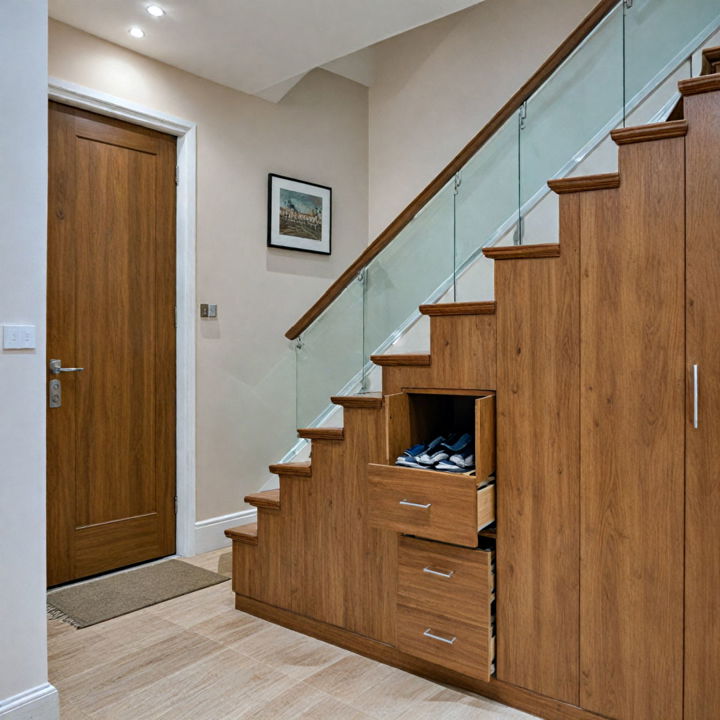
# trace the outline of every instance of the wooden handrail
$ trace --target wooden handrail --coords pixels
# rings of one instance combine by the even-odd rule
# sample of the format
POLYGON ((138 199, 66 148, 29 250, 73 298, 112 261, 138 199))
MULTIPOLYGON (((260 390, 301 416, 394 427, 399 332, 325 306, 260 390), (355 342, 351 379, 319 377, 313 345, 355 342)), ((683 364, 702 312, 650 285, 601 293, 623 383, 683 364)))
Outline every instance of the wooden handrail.
POLYGON ((315 303, 284 335, 290 339, 295 339, 332 303, 366 265, 384 249, 410 222, 414 217, 475 154, 519 108, 555 71, 561 64, 583 41, 612 9, 618 5, 618 0, 601 0, 568 37, 480 131, 399 215, 384 230, 333 283, 315 303))

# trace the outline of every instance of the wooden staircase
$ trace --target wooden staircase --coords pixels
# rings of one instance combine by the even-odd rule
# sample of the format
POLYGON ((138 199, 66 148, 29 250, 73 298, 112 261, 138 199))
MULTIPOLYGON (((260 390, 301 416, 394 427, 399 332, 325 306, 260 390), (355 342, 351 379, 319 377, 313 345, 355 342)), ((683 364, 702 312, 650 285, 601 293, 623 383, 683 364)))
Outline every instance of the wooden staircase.
MULTIPOLYGON (((710 681, 720 670, 719 658, 706 659, 683 632, 684 612, 684 576, 684 475, 674 458, 685 433, 682 423, 657 420, 685 401, 685 347, 661 345, 684 322, 686 153, 697 152, 693 138, 720 138, 700 128, 720 118, 720 47, 705 50, 704 75, 678 84, 684 99, 667 122, 612 131, 619 155, 619 173, 551 180, 560 202, 559 243, 487 248, 483 254, 495 261, 495 302, 422 305, 419 310, 430 317, 431 353, 372 356, 382 371, 382 393, 331 398, 344 409, 344 427, 300 429, 297 434, 312 441, 312 462, 271 465, 281 487, 244 498, 258 509, 258 522, 225 532, 233 542, 233 587, 238 608, 418 673, 471 689, 546 718, 668 720, 685 720, 709 720, 720 715, 720 689, 710 681), (497 395, 497 676, 454 669, 398 649, 398 533, 370 524, 368 465, 393 465, 389 436, 406 419, 392 398, 407 392, 425 395, 497 395), (604 472, 609 462, 666 478, 662 484, 647 484, 604 472), (695 675, 683 682, 683 659, 693 663, 695 675)), ((715 547, 720 545, 716 522, 696 535, 715 547)), ((698 608, 692 623, 712 623, 698 608)))

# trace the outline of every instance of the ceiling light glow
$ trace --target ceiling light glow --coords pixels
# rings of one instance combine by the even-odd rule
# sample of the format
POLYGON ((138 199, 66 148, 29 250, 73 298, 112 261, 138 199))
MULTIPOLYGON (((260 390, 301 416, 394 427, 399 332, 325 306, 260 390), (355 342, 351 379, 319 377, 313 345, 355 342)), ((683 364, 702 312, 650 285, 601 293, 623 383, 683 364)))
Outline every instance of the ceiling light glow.
POLYGON ((146 7, 146 11, 153 17, 161 17, 166 14, 163 9, 157 5, 150 5, 146 7))
POLYGON ((137 38, 142 38, 145 36, 145 32, 140 28, 136 26, 129 28, 129 33, 132 37, 137 38))

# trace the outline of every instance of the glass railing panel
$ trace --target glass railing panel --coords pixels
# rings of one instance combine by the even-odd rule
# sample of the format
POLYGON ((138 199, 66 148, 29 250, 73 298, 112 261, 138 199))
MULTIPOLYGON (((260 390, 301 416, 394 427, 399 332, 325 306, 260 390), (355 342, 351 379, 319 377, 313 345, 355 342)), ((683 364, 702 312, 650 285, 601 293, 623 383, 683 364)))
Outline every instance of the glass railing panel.
POLYGON ((363 279, 355 279, 312 325, 296 340, 296 417, 297 427, 308 427, 322 424, 331 408, 330 396, 354 390, 360 381, 363 365, 363 279))
POLYGON ((452 284, 454 259, 454 184, 452 180, 431 200, 384 250, 370 262, 365 271, 365 307, 364 344, 366 357, 385 350, 390 342, 402 332, 410 321, 416 318, 419 305, 434 299, 452 284))
POLYGON ((692 77, 692 62, 688 58, 649 94, 646 98, 631 108, 627 108, 625 124, 629 127, 641 125, 665 120, 680 98, 678 87, 678 81, 692 77))
POLYGON ((492 300, 492 261, 481 256, 481 248, 496 243, 499 239, 515 230, 519 207, 519 117, 514 113, 460 171, 455 200, 455 239, 454 260, 456 275, 455 300, 460 301, 492 300), (485 281, 490 278, 489 289, 485 281))
MULTIPOLYGON (((611 129, 622 122, 623 84, 623 6, 619 3, 583 43, 558 69, 552 76, 526 103, 520 133, 520 177, 522 213, 526 214, 547 192, 547 181, 551 178, 568 176, 589 152, 598 145, 611 129)), ((525 228, 523 242, 530 245, 539 243, 525 228)))
MULTIPOLYGON (((720 23, 720 3, 716 0, 635 0, 624 9, 625 38, 625 92, 626 104, 631 108, 680 64, 715 31, 720 23)), ((698 75, 700 70, 693 67, 693 74, 698 75)))

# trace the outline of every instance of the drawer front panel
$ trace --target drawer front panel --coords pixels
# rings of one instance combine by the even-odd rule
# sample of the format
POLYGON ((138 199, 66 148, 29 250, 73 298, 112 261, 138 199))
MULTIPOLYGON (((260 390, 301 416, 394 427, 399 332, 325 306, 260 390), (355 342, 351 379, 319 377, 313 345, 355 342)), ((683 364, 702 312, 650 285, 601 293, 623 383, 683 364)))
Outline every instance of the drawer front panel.
POLYGON ((399 650, 477 679, 489 680, 491 672, 492 654, 491 628, 472 625, 431 613, 423 612, 414 608, 399 605, 397 614, 398 630, 397 642, 399 650))
POLYGON ((399 547, 399 568, 398 603, 421 610, 436 613, 471 624, 488 627, 493 584, 491 551, 473 550, 405 537, 401 537, 399 547))
MULTIPOLYGON (((370 523, 374 526, 436 540, 471 547, 477 547, 478 515, 477 495, 485 490, 477 491, 474 478, 443 473, 390 466, 370 464, 369 469, 369 483, 370 523)), ((488 523, 484 512, 482 522, 488 523)))

